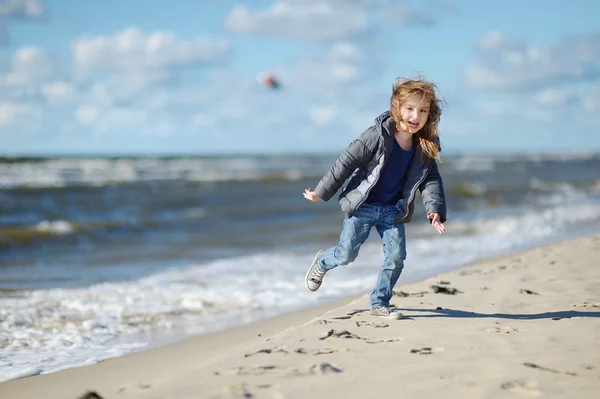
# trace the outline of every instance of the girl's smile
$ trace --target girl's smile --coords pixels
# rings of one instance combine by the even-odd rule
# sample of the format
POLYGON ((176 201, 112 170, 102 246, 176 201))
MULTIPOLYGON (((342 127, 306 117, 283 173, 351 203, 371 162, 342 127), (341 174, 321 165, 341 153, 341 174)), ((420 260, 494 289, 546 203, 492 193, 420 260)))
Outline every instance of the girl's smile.
POLYGON ((401 106, 402 121, 400 124, 400 129, 406 133, 414 134, 423 128, 428 119, 430 102, 425 99, 421 93, 417 93, 408 98, 401 106))

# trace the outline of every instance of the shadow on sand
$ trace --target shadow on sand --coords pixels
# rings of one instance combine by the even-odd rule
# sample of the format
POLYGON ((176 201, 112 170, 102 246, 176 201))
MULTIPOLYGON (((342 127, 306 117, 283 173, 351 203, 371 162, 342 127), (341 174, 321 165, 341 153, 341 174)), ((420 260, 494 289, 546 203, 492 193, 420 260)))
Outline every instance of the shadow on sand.
POLYGON ((562 311, 527 314, 486 313, 481 313, 449 309, 425 309, 403 308, 393 308, 403 312, 407 318, 432 318, 439 317, 462 318, 495 318, 519 320, 557 319, 570 318, 600 318, 600 312, 562 311), (419 312, 436 313, 434 314, 414 314, 419 312))

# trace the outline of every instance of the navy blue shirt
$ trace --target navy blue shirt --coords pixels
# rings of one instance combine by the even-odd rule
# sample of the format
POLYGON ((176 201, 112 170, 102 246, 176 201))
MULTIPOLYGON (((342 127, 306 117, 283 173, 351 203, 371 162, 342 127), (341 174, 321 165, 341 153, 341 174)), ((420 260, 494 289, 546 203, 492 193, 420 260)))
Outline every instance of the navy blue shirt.
POLYGON ((394 144, 390 157, 383 167, 381 173, 377 182, 370 192, 366 202, 380 204, 395 205, 401 197, 403 188, 406 182, 406 172, 414 153, 413 148, 409 151, 402 149, 395 139, 394 144))

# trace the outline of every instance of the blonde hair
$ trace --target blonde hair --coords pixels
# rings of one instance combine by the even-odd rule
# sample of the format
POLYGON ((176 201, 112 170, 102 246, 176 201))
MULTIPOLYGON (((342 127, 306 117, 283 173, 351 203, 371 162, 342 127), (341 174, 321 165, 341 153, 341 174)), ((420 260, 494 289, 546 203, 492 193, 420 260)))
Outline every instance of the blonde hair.
POLYGON ((401 104, 406 101, 412 96, 416 94, 421 94, 425 100, 430 102, 429 112, 427 121, 421 130, 415 135, 422 150, 425 155, 433 159, 440 159, 441 146, 438 129, 443 104, 443 100, 437 97, 438 88, 434 83, 427 81, 424 78, 419 77, 412 79, 396 79, 393 86, 393 92, 390 101, 390 113, 398 129, 402 121, 401 104))

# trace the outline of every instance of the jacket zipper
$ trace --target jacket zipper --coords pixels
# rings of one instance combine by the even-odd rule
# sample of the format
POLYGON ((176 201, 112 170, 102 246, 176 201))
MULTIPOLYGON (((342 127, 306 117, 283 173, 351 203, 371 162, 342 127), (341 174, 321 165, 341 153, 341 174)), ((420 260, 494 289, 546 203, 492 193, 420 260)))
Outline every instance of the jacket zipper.
MULTIPOLYGON (((377 179, 374 184, 371 185, 368 189, 365 195, 356 208, 355 213, 360 207, 368 198, 369 194, 372 189, 376 184, 379 179, 380 175, 380 173, 377 177, 377 179)), ((383 169, 383 166, 381 166, 381 169, 383 169)), ((367 178, 369 175, 370 174, 367 174, 367 178)))
POLYGON ((425 170, 422 176, 419 181, 415 184, 411 190, 411 192, 408 200, 406 204, 407 209, 407 214, 406 214, 401 218, 403 219, 407 217, 410 212, 410 204, 413 199, 416 192, 416 190, 420 184, 424 181, 427 176, 428 172, 428 168, 425 168, 425 170))

